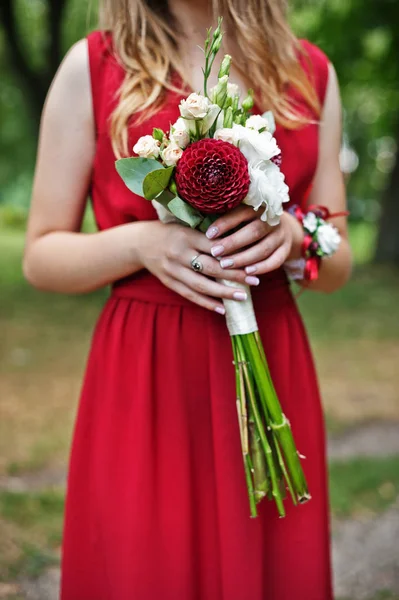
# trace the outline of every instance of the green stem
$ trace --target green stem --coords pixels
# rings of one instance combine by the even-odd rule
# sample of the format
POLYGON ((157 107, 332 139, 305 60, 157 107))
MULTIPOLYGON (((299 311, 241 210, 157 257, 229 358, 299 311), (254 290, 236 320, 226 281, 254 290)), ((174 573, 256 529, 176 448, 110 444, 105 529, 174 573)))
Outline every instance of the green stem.
POLYGON ((259 347, 253 334, 241 335, 242 341, 245 348, 252 367, 263 409, 267 420, 270 416, 270 426, 277 438, 285 459, 286 465, 291 476, 294 489, 299 501, 304 501, 308 499, 309 495, 307 485, 289 423, 282 411, 275 389, 272 382, 266 359, 259 347))
POLYGON ((252 379, 251 379, 246 362, 248 358, 244 350, 243 341, 244 336, 239 335, 235 336, 237 341, 237 352, 239 360, 243 363, 243 369, 248 396, 254 419, 263 449, 269 471, 272 484, 272 491, 280 516, 285 516, 285 511, 281 496, 280 488, 272 455, 272 451, 266 436, 260 414, 257 406, 252 379))

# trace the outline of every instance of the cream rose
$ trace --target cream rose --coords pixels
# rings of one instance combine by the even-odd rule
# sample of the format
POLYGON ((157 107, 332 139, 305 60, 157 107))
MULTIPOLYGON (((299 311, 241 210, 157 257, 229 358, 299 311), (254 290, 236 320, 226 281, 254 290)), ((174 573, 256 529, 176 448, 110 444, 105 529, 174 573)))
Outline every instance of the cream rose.
POLYGON ((158 158, 160 151, 160 142, 156 140, 150 135, 145 135, 147 136, 140 137, 136 143, 133 148, 133 152, 143 158, 158 158))
POLYGON ((192 93, 186 99, 181 101, 179 107, 180 113, 183 118, 190 119, 203 119, 208 113, 210 105, 209 99, 199 94, 192 93))
POLYGON ((169 136, 171 141, 175 142, 180 148, 184 150, 188 145, 190 141, 189 133, 187 129, 185 120, 180 117, 174 124, 171 128, 170 134, 169 136))
POLYGON ((175 142, 171 142, 161 153, 162 161, 168 166, 175 166, 180 159, 183 153, 183 151, 175 142))
POLYGON ((221 129, 217 129, 214 135, 214 139, 220 140, 231 143, 231 144, 236 145, 237 145, 237 140, 233 129, 231 128, 219 128, 221 129))
POLYGON ((324 223, 318 228, 317 233, 317 240, 323 252, 328 256, 330 256, 336 252, 339 246, 341 241, 341 237, 336 227, 328 223, 324 223))
POLYGON ((240 96, 240 89, 238 85, 234 83, 230 83, 230 81, 227 85, 227 95, 233 98, 236 96, 240 96))

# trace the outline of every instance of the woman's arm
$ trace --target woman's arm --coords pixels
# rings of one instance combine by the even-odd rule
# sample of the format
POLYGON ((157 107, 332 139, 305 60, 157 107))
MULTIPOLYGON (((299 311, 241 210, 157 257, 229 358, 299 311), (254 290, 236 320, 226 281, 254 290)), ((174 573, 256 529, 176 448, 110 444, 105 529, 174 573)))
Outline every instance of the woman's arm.
MULTIPOLYGON (((288 259, 299 258, 301 254, 301 247, 304 237, 303 229, 296 219, 288 213, 284 213, 279 226, 271 228, 257 217, 252 208, 241 206, 216 221, 206 234, 214 241, 212 252, 215 256, 219 256, 226 272, 231 268, 245 268, 248 274, 259 275, 279 268, 288 259), (243 223, 247 223, 238 231, 222 239, 221 236, 243 223)), ((329 78, 319 137, 319 159, 309 203, 326 205, 332 213, 344 211, 346 206, 346 198, 343 177, 340 169, 339 160, 342 132, 340 95, 334 68, 330 65, 329 78)), ((327 292, 331 292, 341 287, 348 280, 351 270, 351 254, 347 236, 346 218, 341 217, 330 220, 339 229, 342 239, 339 249, 332 257, 322 260, 319 278, 313 282, 301 282, 306 288, 327 292)))
MULTIPOLYGON (((218 262, 210 256, 211 242, 200 232, 176 225, 164 225, 157 221, 131 223, 100 232, 89 234, 80 233, 80 229, 90 182, 95 146, 95 131, 92 104, 87 41, 83 40, 74 46, 62 64, 50 90, 43 113, 36 170, 23 266, 25 275, 29 282, 39 289, 65 293, 81 293, 91 291, 144 268, 148 269, 167 286, 188 299, 208 309, 223 312, 222 298, 243 300, 241 290, 216 283, 207 276, 222 277, 223 272, 218 262), (204 273, 195 273, 190 267, 191 258, 200 254, 204 273)), ((226 278, 242 282, 247 278, 244 270, 235 270, 226 278)))
MULTIPOLYGON (((324 205, 333 213, 341 212, 346 210, 346 194, 343 175, 340 168, 339 157, 342 140, 342 112, 339 87, 334 67, 330 63, 329 68, 329 77, 319 136, 319 153, 318 164, 309 200, 309 205, 315 204, 324 205)), ((350 277, 352 265, 352 257, 348 239, 347 220, 344 216, 328 220, 338 228, 342 240, 338 250, 333 256, 322 260, 318 279, 312 282, 301 282, 305 288, 328 292, 332 292, 344 285, 350 277)), ((303 232, 298 232, 298 224, 290 222, 294 233, 290 258, 299 258, 303 237, 303 232)), ((288 213, 285 217, 291 221, 297 221, 288 213)))

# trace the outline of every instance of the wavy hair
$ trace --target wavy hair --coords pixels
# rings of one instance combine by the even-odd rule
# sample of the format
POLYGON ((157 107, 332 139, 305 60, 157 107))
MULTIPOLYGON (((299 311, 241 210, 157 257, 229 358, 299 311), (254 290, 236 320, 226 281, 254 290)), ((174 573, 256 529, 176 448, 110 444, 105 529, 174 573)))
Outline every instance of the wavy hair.
MULTIPOLYGON (((100 0, 100 25, 103 30, 111 32, 117 58, 126 72, 126 76, 119 92, 119 102, 111 117, 111 135, 114 151, 117 156, 128 155, 128 123, 135 114, 137 122, 141 122, 155 113, 163 103, 167 89, 178 91, 171 82, 170 73, 177 72, 184 83, 187 79, 179 52, 179 30, 166 0, 100 0)), ((320 114, 320 105, 314 84, 300 64, 300 56, 306 52, 289 27, 287 20, 287 0, 211 0, 215 23, 218 16, 223 16, 223 27, 235 39, 245 58, 245 65, 238 62, 240 57, 235 57, 235 67, 246 82, 258 82, 257 102, 273 111, 277 122, 288 128, 297 128, 310 121, 299 110, 291 94, 287 94, 287 85, 296 90, 316 117, 320 114)))

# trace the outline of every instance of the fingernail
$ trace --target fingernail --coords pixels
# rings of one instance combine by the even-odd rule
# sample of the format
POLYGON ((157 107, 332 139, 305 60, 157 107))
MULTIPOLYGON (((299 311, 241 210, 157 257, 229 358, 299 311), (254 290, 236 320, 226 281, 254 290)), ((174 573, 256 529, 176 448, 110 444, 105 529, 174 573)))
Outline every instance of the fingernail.
POLYGON ((256 272, 257 268, 254 266, 248 266, 250 267, 246 267, 245 270, 248 275, 256 272))
POLYGON ((217 307, 214 309, 216 313, 223 315, 225 315, 225 309, 222 307, 217 307))
POLYGON ((234 292, 233 297, 234 299, 239 301, 243 301, 247 300, 247 294, 244 292, 234 292))
POLYGON ((212 248, 211 251, 212 256, 215 257, 220 256, 224 251, 224 247, 221 245, 217 245, 212 248))
POLYGON ((219 231, 217 227, 210 227, 206 232, 206 236, 208 239, 212 239, 216 237, 219 233, 219 231))
POLYGON ((245 278, 245 282, 249 285, 254 286, 258 286, 260 282, 259 277, 249 276, 245 278))
POLYGON ((223 269, 226 268, 231 267, 234 265, 234 261, 231 259, 224 259, 220 261, 220 265, 223 269))

